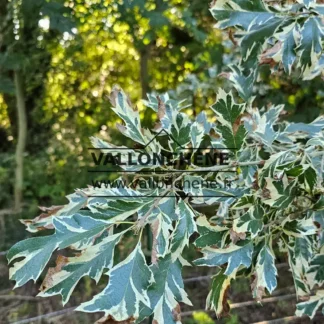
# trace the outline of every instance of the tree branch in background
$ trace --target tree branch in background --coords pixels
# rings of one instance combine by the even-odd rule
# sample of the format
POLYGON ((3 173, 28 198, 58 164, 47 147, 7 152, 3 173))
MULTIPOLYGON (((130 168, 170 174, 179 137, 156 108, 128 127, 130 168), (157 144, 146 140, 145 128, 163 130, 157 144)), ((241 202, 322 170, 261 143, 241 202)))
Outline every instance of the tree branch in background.
POLYGON ((14 190, 15 198, 15 206, 14 204, 15 211, 19 211, 21 207, 23 194, 23 186, 24 174, 23 170, 24 166, 24 153, 26 145, 27 127, 26 108, 25 103, 24 86, 23 77, 21 71, 17 70, 15 73, 16 102, 18 121, 18 138, 16 150, 16 160, 15 183, 15 192, 14 190))

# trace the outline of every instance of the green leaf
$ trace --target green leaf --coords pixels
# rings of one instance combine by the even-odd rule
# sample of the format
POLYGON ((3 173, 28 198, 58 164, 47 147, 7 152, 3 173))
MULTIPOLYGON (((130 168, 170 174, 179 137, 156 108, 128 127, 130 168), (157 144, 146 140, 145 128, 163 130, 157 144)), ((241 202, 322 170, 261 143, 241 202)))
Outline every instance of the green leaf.
POLYGON ((9 262, 11 262, 18 258, 24 257, 24 259, 15 263, 13 267, 10 270, 9 278, 16 281, 16 287, 20 287, 33 278, 34 282, 35 282, 41 274, 49 260, 52 254, 57 248, 62 249, 69 246, 73 246, 78 249, 83 249, 93 244, 93 238, 104 231, 104 230, 112 224, 76 214, 71 217, 66 217, 54 218, 53 223, 56 231, 53 235, 49 236, 30 238, 15 244, 9 251, 7 257, 9 262))
POLYGON ((44 212, 33 220, 26 219, 22 219, 21 222, 25 225, 27 230, 32 233, 35 233, 43 229, 54 229, 53 222, 54 217, 56 217, 68 215, 72 215, 78 212, 85 205, 87 201, 87 197, 80 192, 75 193, 67 196, 69 203, 63 206, 53 206, 49 208, 41 207, 39 208, 44 212))
POLYGON ((278 208, 288 208, 292 202, 293 202, 296 197, 296 182, 294 181, 290 182, 287 187, 281 192, 279 192, 278 198, 275 200, 273 205, 271 206, 278 208))
POLYGON ((113 111, 125 122, 125 126, 121 125, 118 126, 119 130, 126 136, 139 143, 145 146, 149 141, 143 136, 140 118, 138 110, 133 108, 131 103, 129 99, 125 93, 121 90, 117 88, 114 88, 111 94, 110 99, 113 106, 113 111))
POLYGON ((266 112, 261 115, 260 111, 257 109, 248 109, 249 117, 244 117, 244 125, 246 129, 247 129, 249 133, 249 137, 251 137, 258 141, 262 142, 266 146, 269 151, 272 151, 272 147, 273 143, 277 138, 279 134, 278 132, 274 130, 280 114, 283 111, 284 107, 283 105, 279 106, 271 106, 266 112))
POLYGON ((265 163, 262 169, 261 175, 261 179, 268 177, 272 179, 279 178, 281 178, 277 176, 278 173, 282 173, 286 166, 288 166, 293 163, 297 161, 297 156, 291 152, 289 151, 284 151, 274 154, 272 154, 268 160, 265 163))
POLYGON ((132 253, 123 261, 118 264, 107 273, 110 278, 107 287, 90 301, 83 303, 76 310, 90 313, 97 312, 104 312, 106 316, 111 316, 116 321, 122 321, 129 320, 133 318, 138 318, 141 310, 142 304, 150 308, 150 301, 147 292, 148 288, 153 281, 153 275, 146 263, 144 254, 143 254, 140 242, 138 244, 132 253))
POLYGON ((204 130, 204 134, 209 134, 213 126, 213 124, 208 121, 206 113, 203 111, 200 113, 199 113, 196 119, 196 122, 201 125, 203 125, 204 130))
POLYGON ((253 285, 253 297, 260 301, 262 296, 262 292, 266 288, 271 294, 277 286, 277 280, 276 278, 277 274, 277 270, 275 266, 275 260, 270 244, 265 244, 260 251, 258 255, 256 264, 255 269, 255 281, 253 285))
MULTIPOLYGON (((172 152, 176 152, 182 148, 180 147, 186 147, 186 145, 190 143, 191 139, 191 125, 188 116, 182 113, 177 113, 174 117, 170 130, 171 139, 169 142, 169 146, 172 152)), ((194 140, 200 141, 199 140, 200 137, 201 139, 201 132, 200 135, 198 133, 195 135, 199 137, 194 140)))
POLYGON ((324 282, 324 254, 318 254, 311 260, 310 264, 310 268, 308 269, 308 273, 316 275, 314 277, 314 278, 319 285, 322 285, 324 282))
POLYGON ((298 178, 300 183, 302 183, 305 190, 309 192, 312 192, 317 182, 317 176, 316 172, 311 166, 307 165, 303 165, 303 171, 304 171, 298 178))
POLYGON ((201 177, 199 176, 195 176, 187 175, 184 177, 183 186, 183 191, 187 194, 193 196, 193 197, 198 196, 198 198, 201 196, 203 196, 203 188, 202 184, 203 184, 205 180, 201 177))
POLYGON ((7 94, 14 94, 15 92, 15 86, 13 81, 9 78, 1 74, 0 75, 0 93, 7 94))
MULTIPOLYGON (((218 22, 217 27, 223 29, 230 27, 236 27, 239 32, 235 35, 238 40, 241 48, 242 56, 240 66, 244 72, 245 78, 249 75, 250 68, 257 72, 257 63, 273 63, 268 59, 273 59, 274 62, 282 62, 284 68, 286 72, 291 73, 292 66, 297 59, 298 62, 297 67, 301 68, 303 79, 312 79, 321 73, 324 67, 323 62, 323 51, 322 44, 324 33, 323 23, 321 17, 324 14, 323 5, 316 5, 314 1, 298 1, 310 9, 305 10, 302 5, 289 4, 281 7, 279 6, 274 7, 268 6, 261 0, 255 1, 243 0, 237 1, 229 0, 215 1, 211 10, 212 14, 218 22), (304 19, 298 19, 302 11, 304 19)), ((238 88, 241 96, 243 92, 238 88)), ((253 82, 257 79, 254 77, 253 82)))
POLYGON ((163 213, 159 213, 151 223, 151 227, 153 236, 152 257, 152 261, 153 263, 156 261, 155 258, 163 257, 167 254, 169 250, 170 236, 171 236, 170 231, 173 230, 172 219, 167 215, 163 213))
POLYGON ((296 42, 295 37, 298 33, 298 31, 297 27, 295 23, 292 24, 284 28, 282 35, 278 34, 278 38, 282 41, 282 47, 280 52, 282 63, 284 67, 286 73, 291 73, 292 67, 297 58, 296 49, 296 42))
POLYGON ((253 93, 254 83, 256 79, 257 74, 257 70, 256 69, 254 70, 252 69, 246 73, 245 72, 242 66, 232 65, 228 68, 230 68, 232 72, 227 73, 223 73, 222 75, 228 78, 232 83, 238 92, 241 98, 247 101, 252 97, 253 93))
POLYGON ((306 21, 301 29, 301 37, 300 44, 297 49, 300 53, 298 65, 302 69, 305 79, 313 78, 312 72, 318 63, 319 57, 322 52, 322 44, 324 37, 323 24, 320 17, 311 17, 306 21))
MULTIPOLYGON (((216 113, 218 124, 216 128, 217 132, 219 132, 222 137, 220 143, 227 148, 235 149, 239 150, 241 147, 247 133, 244 127, 241 123, 241 118, 245 108, 245 104, 237 104, 234 100, 232 93, 226 93, 224 90, 220 89, 218 93, 217 100, 215 104, 210 108, 216 113)), ((212 145, 216 146, 218 142, 214 140, 212 145)))
POLYGON ((192 147, 195 148, 199 148, 202 141, 204 137, 205 131, 204 125, 196 121, 191 126, 191 131, 190 131, 192 147))
POLYGON ((41 297, 47 297, 62 294, 63 306, 67 303, 74 289, 82 277, 89 276, 98 283, 104 269, 110 269, 113 264, 114 251, 115 245, 119 243, 121 236, 126 232, 122 232, 105 238, 99 243, 84 250, 80 256, 68 258, 60 256, 56 263, 56 267, 50 269, 41 286, 42 292, 37 295, 41 297))
POLYGON ((204 254, 204 257, 195 261, 194 263, 199 266, 207 266, 211 267, 216 266, 220 266, 227 263, 227 267, 224 275, 230 275, 236 272, 241 265, 243 265, 248 268, 251 264, 253 248, 253 243, 244 241, 239 245, 230 244, 227 248, 221 249, 210 247, 203 248, 201 252, 204 254))
MULTIPOLYGON (((318 290, 315 296, 310 297, 308 301, 297 304, 296 316, 301 316, 306 315, 312 318, 314 317, 317 310, 324 302, 324 290, 318 290)), ((324 313, 324 309, 322 309, 323 314, 324 313)))
POLYGON ((206 305, 206 310, 214 310, 217 316, 220 317, 228 314, 230 307, 227 300, 227 296, 228 290, 230 286, 231 281, 233 278, 233 276, 228 276, 224 274, 224 270, 221 270, 218 274, 213 277, 212 282, 211 290, 207 298, 206 305))
POLYGON ((283 22, 282 18, 272 18, 271 20, 267 21, 267 23, 260 25, 255 24, 249 29, 248 33, 244 33, 240 43, 242 54, 243 63, 244 65, 248 63, 248 67, 252 68, 257 60, 257 55, 259 55, 263 48, 263 46, 267 39, 273 36, 276 32, 283 22))
POLYGON ((304 4, 308 7, 309 7, 317 2, 315 1, 317 0, 297 0, 298 3, 304 4))
POLYGON ((197 230, 200 236, 195 241, 195 246, 198 248, 203 248, 209 246, 216 246, 220 248, 224 246, 224 242, 228 234, 228 228, 224 226, 213 225, 207 220, 206 216, 202 216, 197 219, 196 224, 197 222, 197 230))
POLYGON ((301 297, 309 295, 310 291, 309 285, 307 281, 307 271, 309 267, 309 262, 312 255, 312 247, 310 242, 307 237, 301 237, 294 240, 287 244, 288 252, 288 259, 290 268, 293 276, 296 293, 297 297, 301 297))
POLYGON ((275 17, 275 14, 270 12, 267 8, 262 0, 258 0, 254 1, 246 0, 235 1, 231 0, 225 0, 221 1, 216 1, 211 9, 211 13, 218 22, 217 27, 222 29, 230 27, 239 26, 247 30, 254 25, 259 25, 264 24, 268 21, 275 17))
POLYGON ((48 16, 50 20, 50 29, 59 31, 60 33, 69 32, 75 27, 75 23, 74 22, 71 18, 72 17, 71 10, 70 8, 65 6, 64 3, 60 3, 55 1, 42 1, 43 5, 42 6, 41 11, 44 16, 48 16))
POLYGON ((254 239, 263 228, 263 218, 265 214, 265 210, 263 208, 260 204, 257 204, 251 207, 250 207, 248 211, 242 216, 238 218, 234 221, 234 225, 233 227, 234 231, 239 233, 244 232, 244 233, 249 232, 251 233, 251 237, 254 239))
POLYGON ((181 274, 182 266, 181 262, 177 260, 173 263, 171 254, 167 254, 164 258, 158 260, 158 264, 150 266, 154 276, 155 282, 149 287, 148 292, 149 300, 150 300, 154 323, 159 324, 179 324, 181 316, 179 303, 181 302, 188 305, 192 305, 184 289, 183 279, 181 274))
POLYGON ((189 245, 189 239, 193 233, 197 231, 195 220, 195 216, 191 208, 184 201, 180 199, 177 206, 176 213, 178 216, 178 220, 176 223, 175 229, 172 236, 171 244, 172 260, 174 261, 179 258, 184 248, 189 245))

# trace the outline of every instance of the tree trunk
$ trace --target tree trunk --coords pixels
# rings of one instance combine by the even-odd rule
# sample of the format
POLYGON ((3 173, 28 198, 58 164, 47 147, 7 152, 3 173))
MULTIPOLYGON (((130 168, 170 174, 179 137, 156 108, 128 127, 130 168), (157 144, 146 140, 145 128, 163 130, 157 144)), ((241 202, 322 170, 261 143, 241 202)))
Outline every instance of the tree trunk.
POLYGON ((15 81, 16 99, 16 104, 18 120, 18 138, 16 150, 16 160, 15 183, 15 190, 14 192, 15 196, 14 207, 17 212, 21 209, 23 195, 24 165, 24 154, 26 145, 27 129, 27 122, 25 101, 23 77, 21 71, 17 70, 14 76, 15 81))
POLYGON ((149 56, 149 47, 147 46, 138 51, 140 52, 140 76, 142 95, 142 99, 145 99, 147 95, 150 91, 149 82, 149 72, 148 68, 149 56))

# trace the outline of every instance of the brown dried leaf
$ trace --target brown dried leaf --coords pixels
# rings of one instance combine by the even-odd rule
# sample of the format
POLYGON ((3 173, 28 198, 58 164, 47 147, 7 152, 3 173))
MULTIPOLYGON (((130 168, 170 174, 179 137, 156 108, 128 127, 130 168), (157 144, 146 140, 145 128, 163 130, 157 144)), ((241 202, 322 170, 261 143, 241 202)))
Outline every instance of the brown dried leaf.
POLYGON ((94 323, 97 324, 130 324, 135 322, 135 318, 132 317, 126 320, 122 321, 116 321, 113 317, 109 315, 108 317, 103 317, 94 323))
POLYGON ((224 294, 223 301, 222 299, 222 304, 223 308, 221 313, 216 315, 219 317, 225 317, 229 315, 230 310, 230 306, 228 302, 228 297, 230 286, 228 286, 225 291, 224 294))
POLYGON ((158 101, 158 116, 159 120, 162 120, 166 113, 166 108, 165 104, 160 97, 160 96, 157 97, 158 101))
POLYGON ((223 72, 219 74, 218 73, 218 77, 223 77, 227 79, 230 79, 231 73, 227 72, 223 72))
POLYGON ((241 233, 236 232, 232 229, 230 229, 230 237, 231 241, 235 244, 240 240, 245 240, 246 236, 246 233, 241 232, 241 233))
POLYGON ((110 99, 111 104, 115 107, 116 107, 116 102, 118 95, 118 94, 120 91, 120 89, 116 86, 114 86, 112 91, 111 91, 109 99, 110 99))
POLYGON ((213 128, 211 129, 209 134, 211 138, 218 139, 220 138, 220 135, 217 133, 216 132, 213 128))
POLYGON ((263 52, 260 56, 260 63, 261 65, 265 64, 269 64, 272 67, 276 65, 277 64, 272 57, 281 50, 282 44, 279 40, 273 47, 272 47, 263 52))
MULTIPOLYGON (((179 304, 177 304, 177 306, 173 309, 172 313, 174 321, 177 322, 181 322, 181 309, 179 304)), ((153 324, 164 324, 162 323, 161 323, 154 319, 152 323, 153 324)))
POLYGON ((238 44, 234 37, 234 33, 232 29, 229 29, 229 34, 228 32, 229 38, 233 44, 234 46, 238 46, 238 44))
POLYGON ((159 227, 160 224, 159 219, 156 219, 151 225, 152 234, 153 238, 152 246, 151 259, 152 264, 157 264, 158 259, 157 254, 157 247, 158 243, 157 239, 159 227))
MULTIPOLYGON (((57 206, 45 207, 39 206, 39 209, 44 212, 32 220, 30 219, 21 219, 20 222, 25 225, 28 226, 34 224, 35 224, 41 220, 52 216, 56 214, 58 211, 64 207, 64 205, 60 205, 62 206, 57 206)), ((55 227, 51 224, 47 225, 49 226, 41 227, 37 227, 38 230, 52 229, 55 227)))
POLYGON ((155 123, 153 130, 155 131, 159 131, 161 129, 162 125, 159 121, 158 123, 155 123))
POLYGON ((66 256, 59 255, 56 260, 56 266, 48 269, 48 271, 40 287, 40 291, 44 291, 52 287, 53 285, 53 278, 54 274, 58 273, 62 268, 63 267, 68 263, 69 259, 70 258, 64 257, 66 256))
POLYGON ((263 297, 264 295, 265 297, 265 287, 261 286, 258 286, 258 278, 257 273, 254 273, 252 277, 251 276, 252 281, 251 284, 251 288, 253 295, 257 302, 261 302, 263 297))
MULTIPOLYGON (((131 107, 132 107, 132 104, 128 96, 127 97, 118 86, 114 86, 112 91, 111 91, 109 99, 110 99, 111 104, 115 107, 116 107, 117 103, 116 101, 119 94, 121 92, 125 95, 127 100, 127 104, 131 107)), ((134 111, 137 111, 137 107, 135 107, 134 111)))
POLYGON ((173 317, 176 322, 179 322, 177 321, 181 322, 181 308, 179 304, 177 304, 176 308, 173 309, 172 314, 173 312, 173 317))
POLYGON ((117 123, 116 124, 116 128, 122 133, 124 133, 127 129, 124 125, 117 123))
POLYGON ((301 302, 309 301, 310 300, 310 296, 306 295, 307 296, 298 296, 298 300, 303 301, 301 302))
POLYGON ((234 123, 232 127, 233 129, 233 133, 235 136, 239 128, 242 123, 242 116, 239 116, 234 123))
POLYGON ((216 4, 217 0, 213 0, 210 4, 210 8, 213 8, 216 4))

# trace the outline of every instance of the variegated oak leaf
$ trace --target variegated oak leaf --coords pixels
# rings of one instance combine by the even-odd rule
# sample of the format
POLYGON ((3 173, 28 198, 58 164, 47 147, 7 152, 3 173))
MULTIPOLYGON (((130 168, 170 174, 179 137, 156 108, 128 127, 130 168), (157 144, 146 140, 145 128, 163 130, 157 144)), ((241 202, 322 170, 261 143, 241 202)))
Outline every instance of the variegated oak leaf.
POLYGON ((206 309, 214 310, 217 316, 217 318, 228 314, 230 309, 227 298, 228 290, 230 286, 231 281, 234 277, 233 275, 229 275, 224 274, 224 270, 222 270, 212 278, 212 282, 211 289, 207 298, 206 305, 206 309))
POLYGON ((219 147, 219 146, 230 149, 240 150, 245 138, 247 133, 245 128, 241 121, 245 108, 245 104, 237 104, 234 99, 232 93, 227 93, 223 90, 219 88, 217 99, 215 104, 210 108, 215 112, 217 119, 216 131, 220 134, 221 138, 216 140, 212 140, 212 145, 215 147, 219 147))
POLYGON ((151 303, 148 294, 148 289, 154 280, 153 273, 147 265, 140 243, 139 242, 134 250, 126 259, 115 266, 106 274, 109 276, 109 283, 105 289, 91 300, 80 305, 77 309, 79 311, 94 313, 95 312, 104 312, 106 316, 110 316, 116 321, 122 321, 130 319, 138 319, 142 306, 150 307, 151 303))
POLYGON ((201 251, 204 255, 204 257, 197 260, 196 259, 194 263, 199 266, 210 266, 208 267, 220 266, 227 263, 226 271, 223 273, 226 275, 230 275, 237 272, 240 266, 250 267, 252 259, 253 248, 253 244, 249 241, 241 241, 237 245, 231 244, 226 248, 221 249, 212 247, 204 247, 201 251))

